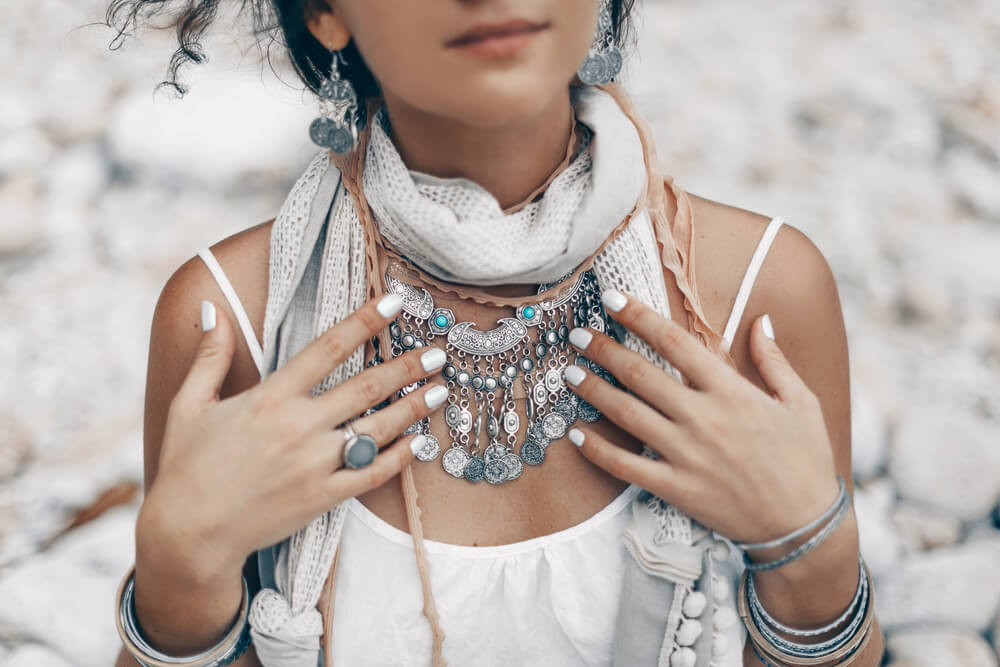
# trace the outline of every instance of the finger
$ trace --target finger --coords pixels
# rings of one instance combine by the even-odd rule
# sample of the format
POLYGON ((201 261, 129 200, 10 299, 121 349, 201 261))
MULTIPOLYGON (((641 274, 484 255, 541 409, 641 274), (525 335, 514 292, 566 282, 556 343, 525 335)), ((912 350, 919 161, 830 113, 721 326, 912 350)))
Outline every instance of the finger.
POLYGON ((735 371, 725 364, 678 323, 663 316, 639 301, 615 290, 605 290, 602 294, 602 301, 607 312, 617 321, 648 343, 687 378, 696 387, 705 391, 732 384, 735 371))
POLYGON ((354 497, 383 485, 403 470, 412 460, 416 451, 423 445, 424 435, 411 435, 399 439, 379 453, 371 464, 361 469, 340 468, 328 477, 328 486, 332 504, 347 497, 354 497))
POLYGON ((564 376, 570 388, 582 398, 597 408, 622 429, 653 448, 666 458, 671 459, 678 454, 682 440, 682 428, 636 397, 611 385, 598 376, 576 365, 566 366, 564 376))
MULTIPOLYGON (((629 389, 663 414, 676 421, 690 421, 696 391, 686 386, 638 353, 628 349, 610 337, 587 328, 575 328, 569 332, 569 341, 588 358, 603 367, 629 389)), ((580 366, 567 366, 567 376, 571 373, 576 377, 583 377, 570 369, 580 366)))
POLYGON ((175 402, 200 409, 218 399, 218 394, 231 366, 235 348, 234 341, 233 328, 225 313, 219 318, 219 310, 212 301, 204 300, 201 304, 201 325, 203 333, 192 365, 175 397, 175 402))
MULTIPOLYGON (((416 391, 380 410, 354 421, 350 424, 356 433, 365 433, 371 436, 379 447, 386 445, 395 440, 408 427, 438 409, 448 398, 447 388, 442 385, 433 384, 416 391)), ((341 458, 344 441, 342 437, 340 444, 336 449, 341 451, 336 453, 337 460, 341 458)), ((339 430, 331 433, 343 433, 339 430)))
POLYGON ((383 401, 399 389, 412 384, 440 370, 446 362, 446 353, 439 347, 427 346, 412 350, 392 360, 369 368, 343 382, 315 399, 312 409, 317 410, 319 415, 317 422, 331 429, 383 401))
POLYGON ((791 365, 774 338, 774 330, 769 317, 766 313, 756 321, 752 327, 750 348, 751 356, 762 378, 769 388, 783 401, 793 400, 811 391, 791 365))
POLYGON ((398 294, 388 294, 378 299, 373 299, 321 334, 265 380, 264 384, 281 395, 310 394, 313 388, 359 347, 386 326, 401 308, 402 300, 398 294))
POLYGON ((663 493, 663 489, 671 489, 676 470, 664 459, 657 460, 632 452, 614 444, 590 429, 582 428, 571 428, 568 434, 569 438, 580 450, 583 456, 612 475, 636 485, 651 492, 669 502, 669 498, 663 493))

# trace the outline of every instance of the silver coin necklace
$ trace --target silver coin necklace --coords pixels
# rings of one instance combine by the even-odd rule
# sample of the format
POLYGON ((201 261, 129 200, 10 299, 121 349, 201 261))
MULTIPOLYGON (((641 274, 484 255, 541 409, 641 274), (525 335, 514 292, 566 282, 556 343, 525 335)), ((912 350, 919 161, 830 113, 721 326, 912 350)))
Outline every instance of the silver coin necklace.
MULTIPOLYGON (((386 288, 404 299, 401 314, 389 326, 391 354, 394 358, 409 350, 434 344, 437 337, 444 337, 447 360, 441 371, 449 393, 444 415, 450 441, 446 450, 430 430, 430 416, 414 423, 405 432, 424 434, 428 442, 415 456, 421 463, 439 459, 446 473, 473 483, 485 480, 494 486, 520 478, 526 465, 537 466, 543 462, 550 443, 563 437, 576 420, 592 423, 600 419, 601 413, 566 387, 562 373, 570 362, 586 367, 612 384, 615 378, 602 367, 576 352, 567 342, 571 327, 590 327, 600 332, 611 332, 611 321, 603 307, 596 278, 591 270, 585 270, 570 283, 569 274, 552 283, 538 285, 538 293, 557 287, 554 298, 512 308, 510 316, 499 318, 494 329, 480 330, 471 321, 457 322, 452 309, 437 307, 430 292, 385 273, 386 288), (526 394, 525 425, 516 409, 514 390, 519 383, 526 394)), ((425 383, 424 379, 398 391, 399 397, 408 394, 425 383)), ((370 365, 381 361, 376 355, 370 365)))

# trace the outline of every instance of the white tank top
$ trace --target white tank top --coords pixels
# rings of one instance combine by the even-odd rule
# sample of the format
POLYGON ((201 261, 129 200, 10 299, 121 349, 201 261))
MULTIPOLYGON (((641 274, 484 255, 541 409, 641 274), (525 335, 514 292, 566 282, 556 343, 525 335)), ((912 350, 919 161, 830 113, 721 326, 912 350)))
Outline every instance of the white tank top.
MULTIPOLYGON (((456 545, 425 539, 432 587, 445 635, 443 655, 451 666, 504 667, 564 667, 606 666, 611 664, 618 607, 627 554, 622 540, 631 502, 641 489, 631 484, 608 505, 585 521, 554 533, 506 545, 479 547, 456 545)), ((432 645, 430 626, 423 614, 423 597, 411 535, 389 524, 352 497, 342 534, 335 586, 333 629, 334 665, 340 667, 429 665, 432 645)), ((731 345, 755 278, 783 219, 776 217, 769 223, 749 263, 722 336, 731 345)), ((233 309, 259 371, 263 355, 246 312, 212 252, 206 247, 199 251, 233 309)), ((737 621, 715 640, 719 651, 713 651, 712 667, 742 667, 743 625, 737 621)), ((719 604, 734 607, 738 580, 713 583, 713 593, 719 604)), ((736 550, 728 548, 727 559, 741 560, 736 550)))

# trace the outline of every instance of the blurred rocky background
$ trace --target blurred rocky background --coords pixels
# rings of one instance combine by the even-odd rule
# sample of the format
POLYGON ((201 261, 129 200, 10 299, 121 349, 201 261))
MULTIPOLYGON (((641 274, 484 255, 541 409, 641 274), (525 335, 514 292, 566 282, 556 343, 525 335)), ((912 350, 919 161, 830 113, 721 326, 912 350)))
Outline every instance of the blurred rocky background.
MULTIPOLYGON (((682 187, 703 196, 783 218, 813 238, 836 272, 850 341, 854 463, 863 552, 876 577, 879 618, 887 631, 891 665, 997 667, 1000 638, 1000 198, 1000 4, 995 0, 827 0, 823 2, 644 0, 639 49, 624 80, 656 132, 661 161, 682 187)), ((107 49, 115 31, 84 24, 103 20, 104 0, 36 0, 0 3, 0 472, 0 664, 12 667, 107 666, 120 649, 111 614, 116 585, 133 560, 135 515, 141 499, 141 424, 149 326, 157 295, 171 272, 204 245, 271 218, 314 151, 305 131, 317 108, 274 48, 274 73, 248 39, 247 25, 223 19, 205 41, 210 62, 181 70, 191 92, 178 103, 166 88, 153 96, 175 46, 172 30, 148 30, 116 52, 107 49)))

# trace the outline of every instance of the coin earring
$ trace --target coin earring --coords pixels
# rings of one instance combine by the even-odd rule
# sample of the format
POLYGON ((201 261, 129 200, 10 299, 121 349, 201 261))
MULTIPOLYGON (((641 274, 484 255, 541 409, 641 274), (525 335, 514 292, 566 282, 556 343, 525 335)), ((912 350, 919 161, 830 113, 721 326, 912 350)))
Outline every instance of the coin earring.
POLYGON ((366 122, 364 109, 358 104, 357 95, 350 81, 340 77, 338 61, 346 65, 342 52, 331 49, 331 67, 329 76, 320 75, 321 83, 318 93, 321 115, 311 123, 309 131, 310 137, 315 144, 330 149, 339 154, 350 152, 357 145, 359 130, 363 128, 366 122))
POLYGON ((620 72, 623 62, 623 56, 620 50, 613 42, 613 35, 612 28, 613 24, 609 0, 600 0, 600 8, 597 31, 594 41, 583 63, 577 71, 577 76, 584 85, 607 84, 620 72))

